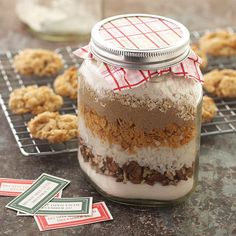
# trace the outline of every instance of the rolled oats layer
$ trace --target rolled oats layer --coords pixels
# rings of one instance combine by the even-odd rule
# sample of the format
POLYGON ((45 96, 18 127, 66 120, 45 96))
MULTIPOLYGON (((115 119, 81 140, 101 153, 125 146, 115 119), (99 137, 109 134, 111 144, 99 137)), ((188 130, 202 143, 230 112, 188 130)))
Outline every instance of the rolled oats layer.
MULTIPOLYGON (((191 141, 195 137, 196 133, 194 124, 183 126, 177 124, 172 122, 167 125, 162 129, 153 129, 149 132, 145 132, 144 130, 137 127, 134 123, 125 121, 121 119, 117 118, 116 122, 112 122, 108 120, 104 117, 97 114, 97 112, 81 105, 79 108, 80 117, 85 121, 85 125, 92 133, 94 135, 104 141, 107 141, 111 144, 118 144, 125 150, 133 151, 135 147, 139 148, 152 146, 153 147, 165 146, 175 148, 177 148, 191 141)), ((148 116, 147 121, 148 123, 148 116)))

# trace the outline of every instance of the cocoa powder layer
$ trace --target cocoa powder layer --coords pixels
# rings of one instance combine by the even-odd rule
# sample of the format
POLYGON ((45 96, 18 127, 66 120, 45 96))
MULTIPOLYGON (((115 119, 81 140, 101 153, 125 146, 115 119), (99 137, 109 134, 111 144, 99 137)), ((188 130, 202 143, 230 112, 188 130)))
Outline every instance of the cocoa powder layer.
POLYGON ((195 137, 196 133, 195 125, 194 124, 186 126, 179 125, 175 123, 170 123, 161 129, 156 128, 148 132, 138 127, 130 121, 125 121, 119 118, 114 122, 107 120, 104 116, 100 116, 97 112, 85 106, 80 105, 79 110, 80 114, 79 119, 84 119, 85 124, 88 129, 96 136, 105 141, 109 142, 110 144, 114 143, 119 145, 126 150, 133 151, 136 146, 138 148, 151 146, 152 147, 166 146, 168 147, 177 148, 189 142, 195 137))
POLYGON ((112 157, 104 157, 104 159, 100 158, 92 153, 91 148, 87 147, 83 139, 80 139, 79 143, 80 145, 80 150, 82 155, 85 162, 89 162, 91 167, 99 173, 115 177, 117 182, 124 182, 129 181, 134 184, 138 184, 145 183, 150 185, 154 185, 157 181, 158 182, 165 186, 166 185, 177 185, 179 181, 183 180, 187 180, 192 177, 193 173, 193 168, 188 166, 188 168, 184 166, 180 169, 172 173, 169 171, 167 171, 163 174, 162 174, 156 170, 153 170, 148 167, 144 167, 140 166, 137 162, 133 161, 126 163, 121 167, 114 161, 112 157))
POLYGON ((138 128, 144 130, 145 132, 149 132, 153 129, 158 128, 156 129, 161 129, 171 123, 173 123, 179 126, 190 126, 195 124, 195 120, 185 120, 180 118, 176 115, 177 111, 174 107, 170 108, 166 111, 161 111, 161 107, 156 108, 152 110, 148 110, 148 108, 144 106, 139 106, 135 108, 130 106, 126 106, 120 103, 119 100, 112 101, 107 98, 103 98, 96 96, 94 92, 86 86, 82 87, 81 95, 79 99, 79 103, 86 107, 90 108, 92 110, 96 111, 97 115, 105 117, 109 121, 115 124, 118 118, 126 122, 129 122, 133 124, 138 128))

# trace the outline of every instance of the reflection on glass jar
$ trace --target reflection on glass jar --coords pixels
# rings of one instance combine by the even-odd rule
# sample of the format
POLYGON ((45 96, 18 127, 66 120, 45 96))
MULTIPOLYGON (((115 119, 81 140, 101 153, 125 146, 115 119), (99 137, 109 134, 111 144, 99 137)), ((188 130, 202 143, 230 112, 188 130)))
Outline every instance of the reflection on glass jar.
POLYGON ((39 36, 49 40, 64 40, 81 39, 85 39, 89 37, 92 26, 99 20, 103 18, 103 0, 59 0, 17 0, 16 10, 19 17, 24 23, 28 25, 31 30, 39 36))
MULTIPOLYGON (((97 57, 96 59, 85 59, 79 71, 79 96, 78 100, 79 118, 79 130, 80 140, 78 157, 81 168, 98 191, 112 200, 128 204, 149 205, 160 205, 179 202, 191 193, 197 182, 199 144, 200 134, 202 87, 198 81, 178 75, 179 71, 171 73, 164 73, 160 75, 151 76, 149 80, 138 86, 132 86, 132 82, 140 81, 138 73, 128 69, 120 69, 120 78, 118 75, 116 82, 121 78, 122 71, 126 71, 129 82, 124 82, 133 88, 117 91, 110 89, 103 69, 104 63, 97 57)), ((166 55, 165 60, 167 68, 179 69, 168 65, 166 55)), ((116 77, 117 73, 113 72, 111 77, 116 77)), ((170 60, 175 60, 172 53, 170 60)), ((126 58, 126 63, 133 63, 126 58)), ((110 67, 109 72, 116 68, 110 67)), ((142 62, 145 69, 146 63, 142 62)), ((96 51, 95 45, 92 51, 96 51)))

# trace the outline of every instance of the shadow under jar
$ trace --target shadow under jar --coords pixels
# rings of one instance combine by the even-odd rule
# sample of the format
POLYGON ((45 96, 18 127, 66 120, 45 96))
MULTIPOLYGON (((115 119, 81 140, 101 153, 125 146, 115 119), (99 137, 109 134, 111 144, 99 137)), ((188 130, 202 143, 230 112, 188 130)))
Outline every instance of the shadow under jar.
POLYGON ((78 98, 79 120, 79 148, 78 157, 81 168, 90 181, 101 194, 114 201, 122 203, 136 205, 157 206, 177 203, 183 200, 193 191, 197 181, 201 115, 202 87, 200 82, 201 78, 201 73, 199 69, 199 58, 190 50, 188 30, 181 24, 170 19, 151 15, 123 15, 106 19, 95 25, 92 31, 92 36, 89 46, 79 49, 74 53, 85 59, 79 70, 79 94, 78 98), (137 31, 130 33, 133 29, 135 24, 137 31))

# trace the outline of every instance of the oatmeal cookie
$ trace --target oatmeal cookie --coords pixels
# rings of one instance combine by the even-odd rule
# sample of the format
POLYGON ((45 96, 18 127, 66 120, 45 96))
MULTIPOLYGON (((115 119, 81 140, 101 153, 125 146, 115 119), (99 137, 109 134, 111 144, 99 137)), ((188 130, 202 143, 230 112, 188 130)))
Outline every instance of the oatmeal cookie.
POLYGON ((204 84, 203 86, 205 90, 219 97, 231 98, 236 97, 236 70, 228 69, 224 69, 222 70, 214 70, 204 75, 204 84))
POLYGON ((51 143, 59 143, 64 142, 77 137, 77 116, 68 114, 64 115, 60 115, 59 113, 55 112, 45 112, 40 114, 39 114, 28 122, 28 127, 33 137, 36 138, 44 140, 44 139, 51 143))
POLYGON ((77 79, 77 68, 74 66, 73 66, 68 69, 61 75, 57 77, 54 83, 54 88, 57 94, 61 95, 62 96, 68 97, 72 99, 76 99, 77 97, 77 84, 78 86, 77 79))
POLYGON ((35 85, 31 86, 23 87, 22 88, 16 89, 11 92, 9 102, 8 104, 13 113, 18 114, 22 114, 27 113, 29 112, 33 114, 37 114, 41 113, 45 111, 56 111, 60 109, 60 108, 63 104, 63 100, 61 96, 54 93, 52 89, 46 86, 43 86, 39 87, 35 85))
POLYGON ((205 34, 200 40, 200 49, 208 54, 215 56, 235 56, 236 54, 236 33, 232 33, 225 31, 215 31, 217 32, 213 32, 205 34))
POLYGON ((40 49, 26 49, 22 51, 19 54, 14 57, 14 65, 17 71, 21 74, 25 76, 40 76, 38 77, 47 76, 51 76, 55 75, 62 69, 63 65, 63 64, 62 60, 60 56, 54 52, 48 50, 40 49))
POLYGON ((217 108, 215 103, 213 99, 207 96, 203 96, 202 114, 202 123, 206 123, 212 121, 212 120, 215 116, 217 111, 217 108))
POLYGON ((194 52, 200 57, 201 57, 202 61, 202 64, 200 66, 201 69, 205 69, 206 68, 208 63, 206 53, 204 51, 200 50, 200 49, 198 44, 192 44, 191 47, 194 52))

